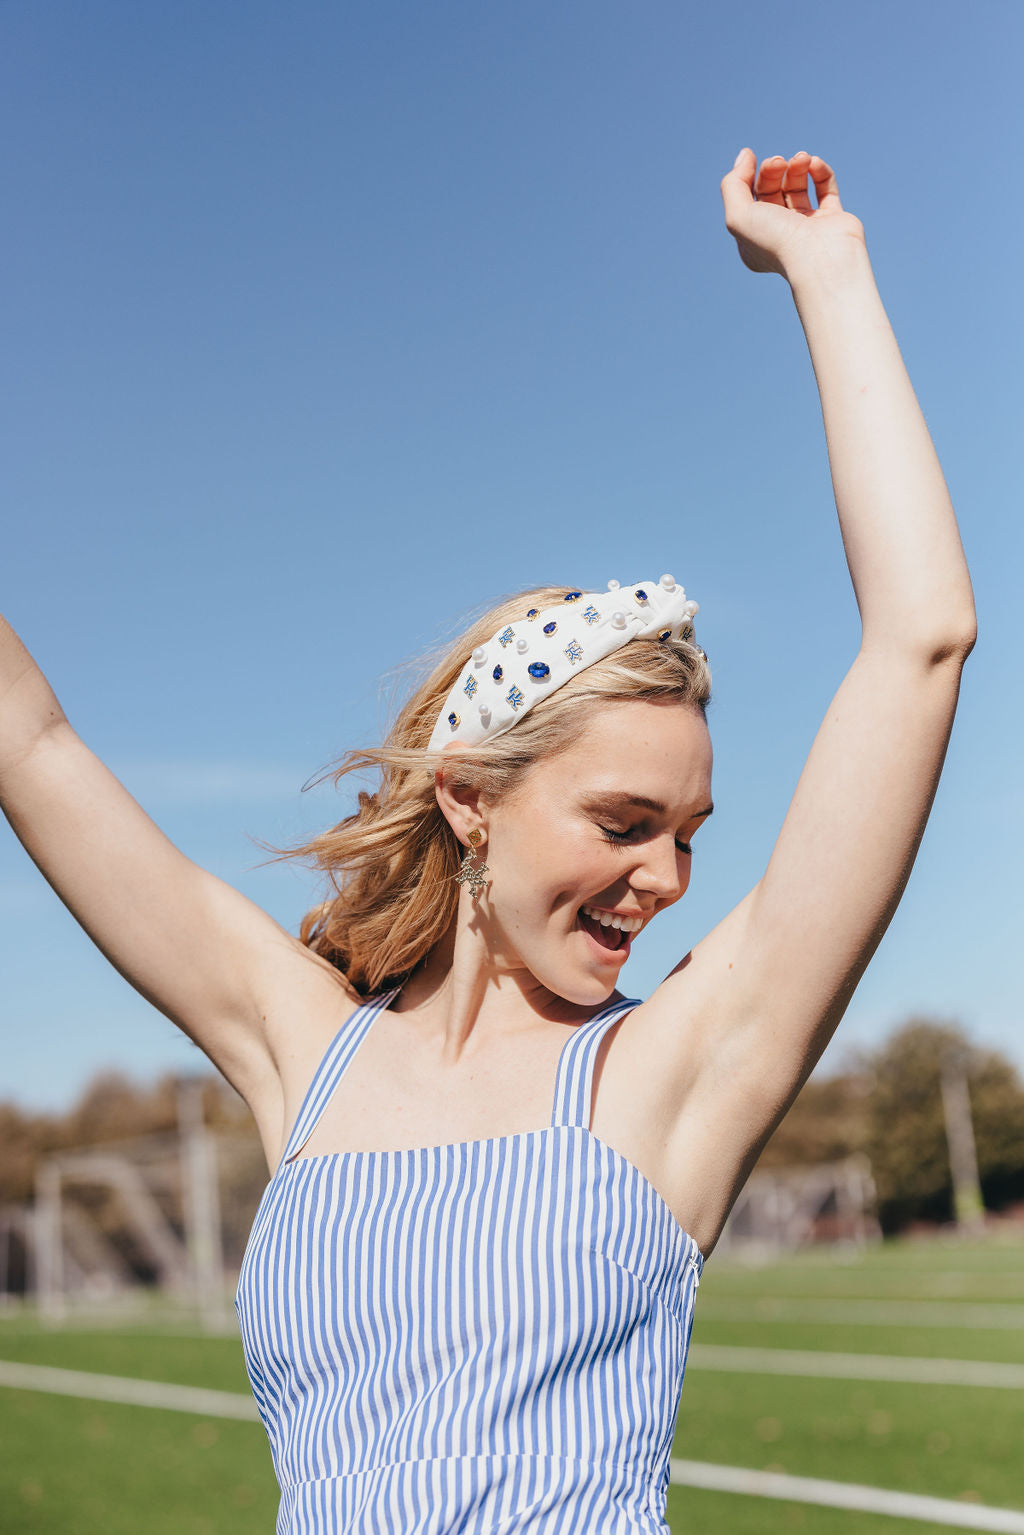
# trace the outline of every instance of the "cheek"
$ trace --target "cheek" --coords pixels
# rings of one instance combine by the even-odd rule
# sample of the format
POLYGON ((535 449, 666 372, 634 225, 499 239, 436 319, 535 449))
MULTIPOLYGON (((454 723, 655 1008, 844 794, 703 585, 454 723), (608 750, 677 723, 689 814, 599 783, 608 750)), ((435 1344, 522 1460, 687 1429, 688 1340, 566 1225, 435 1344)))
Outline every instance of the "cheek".
POLYGON ((586 894, 614 877, 614 866, 586 832, 567 825, 564 820, 551 821, 538 817, 527 827, 503 828, 494 841, 490 861, 493 872, 493 900, 508 910, 514 908, 521 916, 542 920, 570 904, 576 905, 586 894))
POLYGON ((542 835, 538 835, 536 825, 527 828, 506 829, 494 839, 488 861, 491 867, 492 888, 491 897, 497 909, 517 918, 536 917, 546 904, 550 882, 551 849, 542 835))

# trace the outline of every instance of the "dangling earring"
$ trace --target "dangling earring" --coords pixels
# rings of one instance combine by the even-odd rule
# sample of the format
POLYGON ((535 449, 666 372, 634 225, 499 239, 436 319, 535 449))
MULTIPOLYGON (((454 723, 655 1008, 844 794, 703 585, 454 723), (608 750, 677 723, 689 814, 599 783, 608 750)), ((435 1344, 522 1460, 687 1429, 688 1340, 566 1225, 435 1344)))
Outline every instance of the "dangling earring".
POLYGON ((483 840, 483 834, 477 827, 468 832, 469 849, 461 862, 459 871, 455 877, 457 884, 468 884, 474 900, 478 895, 480 890, 487 882, 483 876, 490 871, 485 863, 477 867, 475 861, 479 845, 483 840))

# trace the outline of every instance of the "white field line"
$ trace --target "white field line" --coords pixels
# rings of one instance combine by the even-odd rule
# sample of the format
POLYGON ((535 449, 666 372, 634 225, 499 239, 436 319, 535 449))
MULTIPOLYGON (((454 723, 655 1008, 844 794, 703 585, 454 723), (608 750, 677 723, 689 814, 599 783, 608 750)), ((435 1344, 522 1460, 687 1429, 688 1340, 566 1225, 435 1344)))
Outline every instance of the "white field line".
POLYGON ((0 1361, 0 1386, 141 1406, 181 1411, 200 1415, 251 1420, 258 1419, 258 1412, 254 1398, 237 1393, 37 1365, 0 1361))
POLYGON ((701 1344, 692 1344, 689 1353, 689 1364, 692 1368, 735 1372, 847 1379, 860 1379, 938 1385, 991 1387, 1018 1390, 1024 1388, 1024 1364, 816 1351, 701 1344))
POLYGON ((1024 1330, 1024 1306, 1009 1304, 988 1304, 926 1301, 896 1301, 853 1299, 847 1301, 765 1297, 756 1297, 749 1301, 700 1299, 698 1315, 709 1319, 733 1321, 885 1325, 948 1328, 1024 1330))
MULTIPOLYGON (((1019 1304, 1021 1296, 1021 1270, 960 1275, 946 1270, 933 1275, 921 1274, 916 1280, 908 1273, 904 1284, 899 1283, 900 1276, 860 1270, 851 1266, 808 1270, 786 1276, 785 1298, 795 1300, 803 1297, 828 1299, 838 1303, 848 1299, 904 1301, 910 1303, 925 1301, 972 1304, 1019 1304)), ((722 1299, 746 1299, 757 1284, 758 1271, 753 1268, 737 1276, 736 1270, 726 1268, 723 1260, 716 1289, 722 1299), (733 1279, 740 1279, 734 1288, 733 1279)), ((782 1288, 756 1292, 763 1298, 783 1297, 782 1288)))
MULTIPOLYGON (((1003 1535, 1024 1535, 1024 1512, 898 1492, 867 1486, 677 1459, 670 1460, 670 1474, 673 1484, 920 1519, 961 1528, 999 1532, 1003 1535)), ((250 1421, 259 1419, 254 1398, 243 1394, 36 1365, 0 1361, 0 1387, 31 1390, 112 1402, 250 1421)))
MULTIPOLYGON (((1024 1368, 1022 1364, 717 1345, 693 1343, 687 1360, 691 1368, 740 1373, 776 1374, 821 1378, 877 1380, 901 1383, 990 1387, 1020 1390, 1024 1385, 1024 1368)), ((255 1400, 242 1394, 0 1360, 0 1386, 46 1391, 210 1415, 254 1419, 258 1417, 255 1400)))
POLYGON ((712 1490, 773 1498, 920 1520, 966 1529, 1000 1532, 1004 1535, 1024 1535, 1024 1511, 1020 1511, 896 1491, 864 1485, 676 1459, 671 1459, 670 1466, 671 1483, 712 1490))

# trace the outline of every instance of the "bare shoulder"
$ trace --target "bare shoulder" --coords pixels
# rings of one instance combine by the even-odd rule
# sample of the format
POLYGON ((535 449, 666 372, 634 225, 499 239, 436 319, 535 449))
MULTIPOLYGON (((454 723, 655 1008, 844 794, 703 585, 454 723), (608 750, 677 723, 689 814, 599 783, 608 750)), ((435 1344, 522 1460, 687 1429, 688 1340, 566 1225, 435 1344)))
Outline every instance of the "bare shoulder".
POLYGON ((275 1166, 313 1075, 335 1035, 364 1000, 333 965, 292 937, 264 972, 261 992, 262 1031, 266 1046, 269 1069, 259 1090, 248 1098, 270 1168, 275 1166))

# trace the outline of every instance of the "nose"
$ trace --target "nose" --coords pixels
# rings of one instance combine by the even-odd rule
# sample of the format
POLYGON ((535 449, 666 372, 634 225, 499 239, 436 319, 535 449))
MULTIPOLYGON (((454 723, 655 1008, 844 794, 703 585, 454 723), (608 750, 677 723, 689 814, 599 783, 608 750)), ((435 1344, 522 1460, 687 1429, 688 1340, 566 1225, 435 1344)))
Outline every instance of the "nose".
POLYGON ((680 851, 673 836, 652 838, 643 847, 643 856, 634 869, 631 880, 635 888, 654 895, 659 902, 671 902, 677 900, 684 892, 689 881, 689 857, 680 851))

